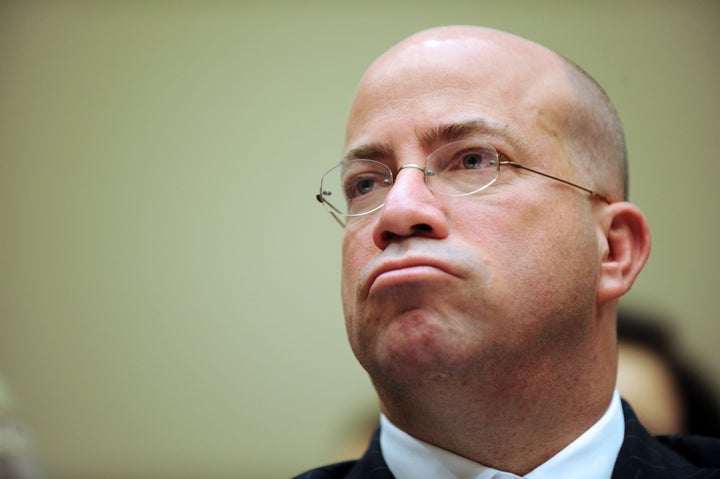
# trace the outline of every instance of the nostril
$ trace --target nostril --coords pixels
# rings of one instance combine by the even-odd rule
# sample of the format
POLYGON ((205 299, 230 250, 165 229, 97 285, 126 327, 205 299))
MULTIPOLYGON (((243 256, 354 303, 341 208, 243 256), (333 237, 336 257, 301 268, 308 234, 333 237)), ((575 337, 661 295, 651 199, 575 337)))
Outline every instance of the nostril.
POLYGON ((409 236, 420 233, 420 234, 433 231, 433 228, 429 225, 425 223, 421 223, 411 226, 409 234, 403 234, 390 231, 382 231, 381 236, 383 242, 390 242, 398 238, 405 236, 409 236))
POLYGON ((384 231, 381 235, 383 242, 388 243, 398 236, 398 235, 392 232, 388 231, 384 231))

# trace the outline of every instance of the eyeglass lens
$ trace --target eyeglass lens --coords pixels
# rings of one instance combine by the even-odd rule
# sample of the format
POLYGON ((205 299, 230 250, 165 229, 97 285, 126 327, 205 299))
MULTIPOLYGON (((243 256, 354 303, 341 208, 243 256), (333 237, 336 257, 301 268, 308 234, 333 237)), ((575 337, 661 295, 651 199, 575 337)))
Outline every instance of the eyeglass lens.
MULTIPOLYGON (((489 186, 497 179, 499 170, 498 154, 494 148, 476 141, 469 140, 450 143, 438 149, 427 158, 424 169, 425 182, 430 190, 439 194, 454 196, 463 196, 477 192, 489 186)), ((326 207, 335 213, 350 216, 362 215, 380 208, 394 182, 393 172, 387 165, 378 161, 365 159, 354 159, 344 161, 327 172, 322 178, 320 194, 326 207)))

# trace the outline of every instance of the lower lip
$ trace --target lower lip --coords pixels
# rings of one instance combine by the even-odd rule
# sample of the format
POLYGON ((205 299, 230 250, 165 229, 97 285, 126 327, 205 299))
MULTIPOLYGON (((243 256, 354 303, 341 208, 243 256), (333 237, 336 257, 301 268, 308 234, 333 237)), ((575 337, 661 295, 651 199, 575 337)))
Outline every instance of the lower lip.
POLYGON ((436 267, 423 265, 424 266, 416 266, 392 270, 382 273, 375 278, 370 288, 370 292, 378 289, 401 285, 405 285, 417 282, 438 280, 439 279, 447 279, 450 274, 436 267))

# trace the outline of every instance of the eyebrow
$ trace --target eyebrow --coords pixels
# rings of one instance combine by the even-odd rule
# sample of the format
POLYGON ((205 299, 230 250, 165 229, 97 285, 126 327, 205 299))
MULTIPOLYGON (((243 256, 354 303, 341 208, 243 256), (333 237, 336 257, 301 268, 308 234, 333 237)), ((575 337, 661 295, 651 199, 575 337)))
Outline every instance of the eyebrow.
MULTIPOLYGON (((504 138, 514 145, 521 146, 525 143, 515 136, 507 125, 490 121, 485 119, 472 119, 465 121, 438 125, 417 134, 423 148, 430 149, 439 144, 443 144, 462 140, 475 135, 499 136, 504 138)), ((344 158, 348 160, 353 159, 372 159, 376 160, 392 158, 393 150, 389 145, 380 143, 366 143, 350 149, 344 158)))
POLYGON ((393 153, 392 149, 387 145, 379 143, 366 143, 351 149, 344 157, 345 160, 360 159, 370 159, 377 160, 392 157, 393 153))
POLYGON ((439 143, 445 143, 462 140, 468 137, 480 134, 487 135, 508 137, 514 139, 507 125, 502 124, 489 121, 485 119, 472 119, 466 121, 439 125, 421 133, 418 135, 423 146, 430 147, 439 143))

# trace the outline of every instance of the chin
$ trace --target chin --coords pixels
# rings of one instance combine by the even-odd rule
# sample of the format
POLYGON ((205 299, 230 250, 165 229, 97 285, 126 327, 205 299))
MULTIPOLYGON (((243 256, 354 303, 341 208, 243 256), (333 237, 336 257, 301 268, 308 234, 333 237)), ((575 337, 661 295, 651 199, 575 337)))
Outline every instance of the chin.
POLYGON ((365 343, 366 357, 361 362, 371 375, 375 373, 392 377, 399 381, 413 381, 430 376, 443 376, 453 369, 453 365, 459 362, 461 339, 454 337, 454 333, 447 329, 447 324, 427 317, 420 312, 412 314, 405 314, 395 319, 373 340, 369 338, 365 343))

